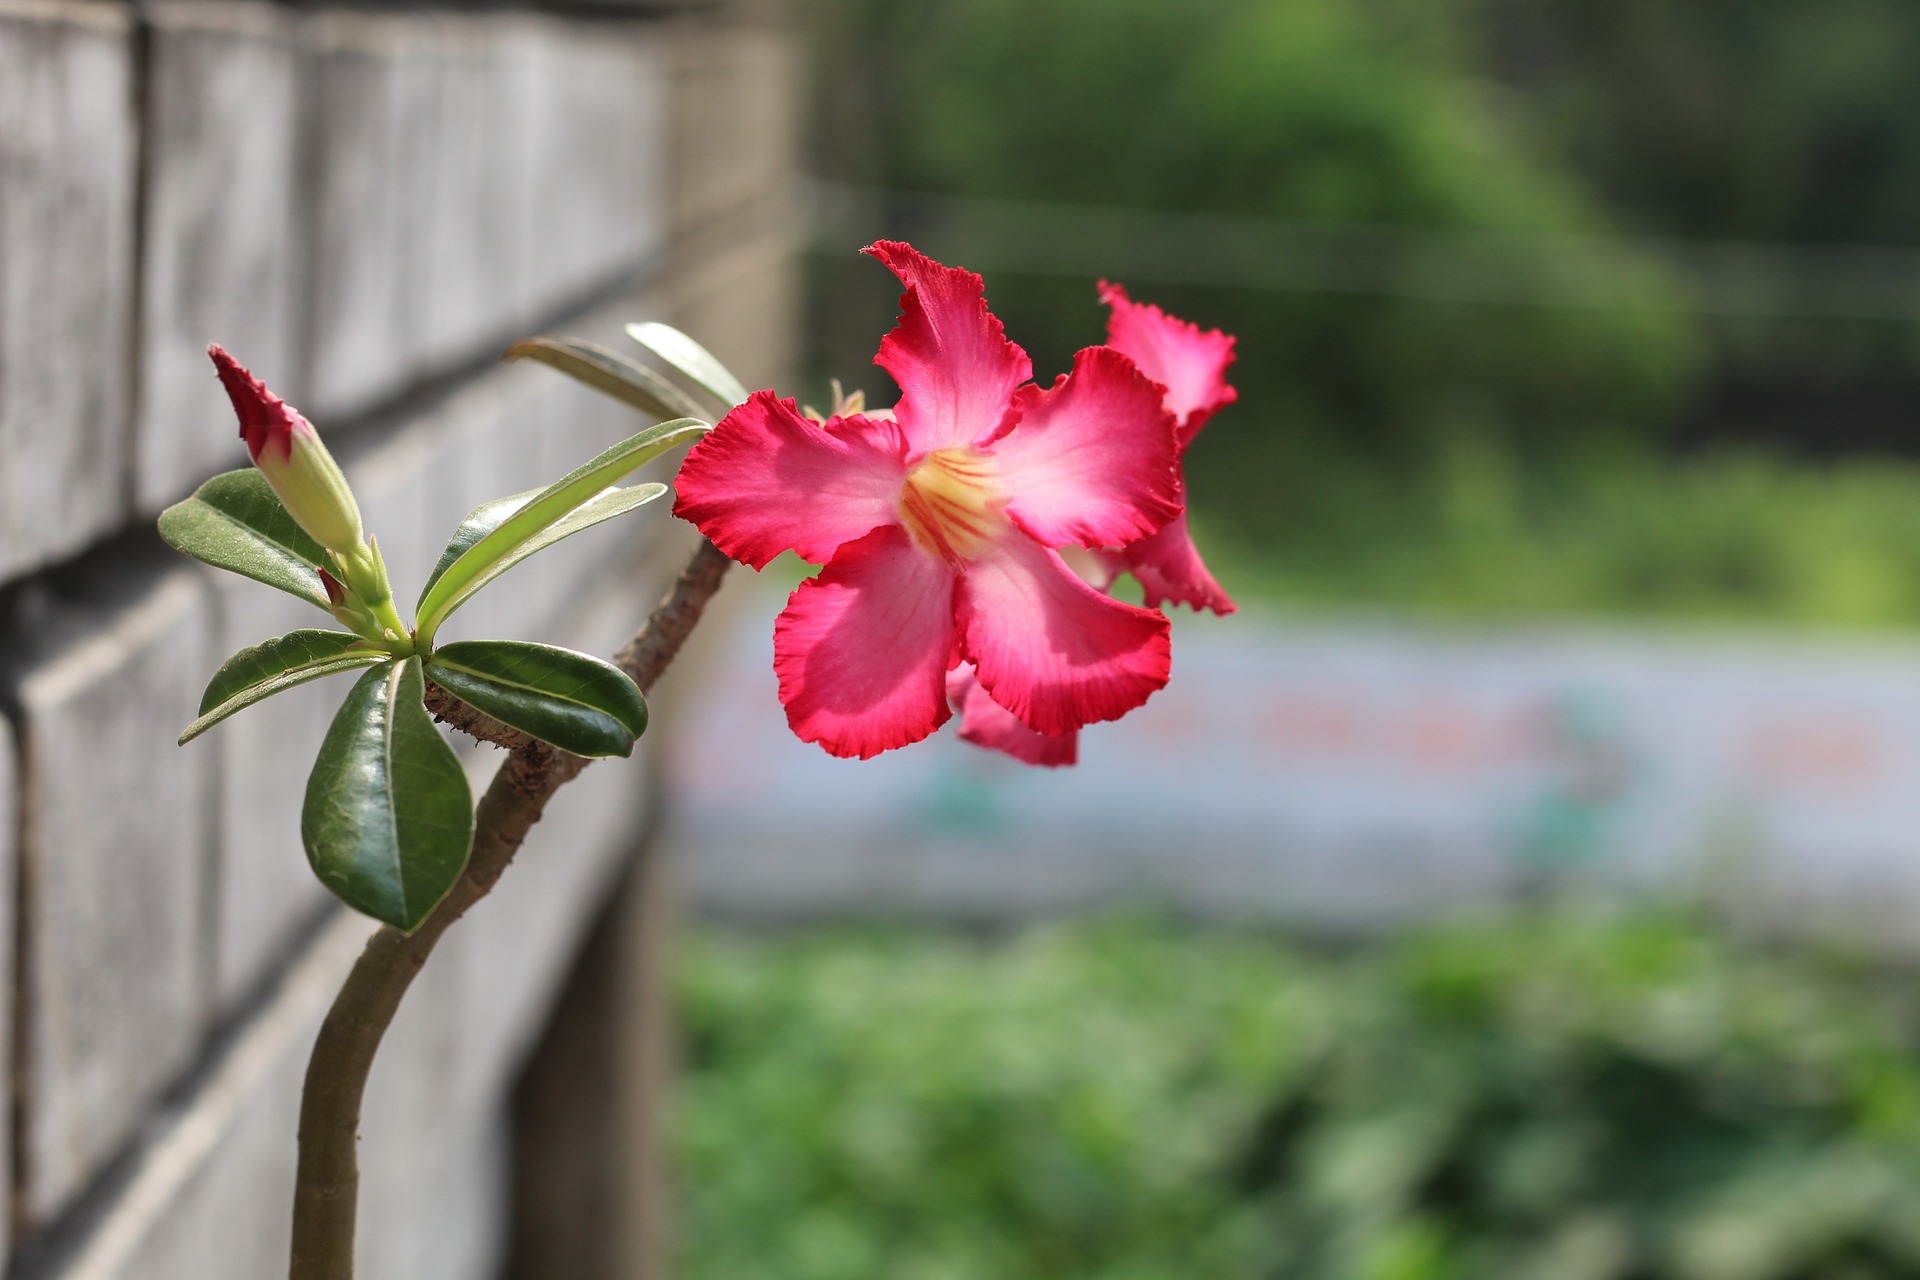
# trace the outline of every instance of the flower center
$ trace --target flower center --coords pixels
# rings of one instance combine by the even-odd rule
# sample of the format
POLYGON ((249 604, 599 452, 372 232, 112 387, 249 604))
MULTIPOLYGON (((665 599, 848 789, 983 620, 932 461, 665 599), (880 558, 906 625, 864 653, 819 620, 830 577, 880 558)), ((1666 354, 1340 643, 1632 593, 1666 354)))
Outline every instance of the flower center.
POLYGON ((902 522, 920 545, 955 564, 976 558, 1007 524, 1003 513, 1007 500, 994 463, 987 456, 969 448, 950 448, 933 451, 908 473, 901 492, 899 509, 902 522))

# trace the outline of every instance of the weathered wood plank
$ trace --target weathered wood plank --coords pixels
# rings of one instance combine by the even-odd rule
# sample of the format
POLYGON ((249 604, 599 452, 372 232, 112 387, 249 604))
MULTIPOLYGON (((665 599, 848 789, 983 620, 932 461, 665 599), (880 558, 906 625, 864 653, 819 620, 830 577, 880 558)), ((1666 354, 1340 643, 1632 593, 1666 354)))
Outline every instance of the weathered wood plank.
POLYGON ((23 1260, 20 1280, 206 1280, 210 1277, 270 1277, 284 1273, 287 1258, 299 1090, 307 1053, 324 1012, 371 929, 368 923, 343 911, 306 949, 212 1062, 179 1106, 152 1125, 91 1214, 66 1221, 23 1260))
MULTIPOLYGON (((284 957, 290 942, 328 897, 310 869, 300 839, 299 824, 307 777, 324 734, 352 679, 342 675, 285 691, 220 725, 186 749, 214 755, 220 772, 218 827, 212 896, 214 1000, 222 1012, 236 1008, 284 957)), ((217 608, 216 662, 240 648, 299 627, 335 627, 332 619, 298 600, 236 576, 209 570, 217 608)), ((199 676, 202 686, 213 670, 199 676)))
POLYGON ((689 19, 676 24, 670 46, 669 152, 667 186, 671 194, 671 228, 681 237, 725 216, 793 190, 799 177, 799 60, 791 39, 778 31, 759 27, 717 27, 706 21, 689 19))
POLYGON ((152 7, 146 115, 147 171, 143 225, 140 400, 135 435, 135 499, 141 510, 151 511, 179 498, 208 473, 246 461, 227 402, 204 354, 208 342, 219 341, 278 391, 300 403, 294 327, 299 261, 296 244, 297 99, 291 23, 284 9, 269 4, 166 0, 152 7))
POLYGON ((510 1222, 510 1135, 503 1116, 495 1112, 477 1116, 443 1148, 443 1162, 433 1198, 420 1220, 409 1224, 410 1266, 376 1273, 370 1266, 366 1274, 445 1276, 450 1280, 499 1280, 510 1222))
MULTIPOLYGON (((747 388, 789 388, 798 360, 797 342, 800 295, 798 247, 793 227, 785 220, 764 223, 723 250, 680 259, 660 291, 666 319, 695 337, 732 368, 747 388)), ((870 368, 842 372, 852 387, 863 385, 871 392, 883 392, 881 404, 894 392, 884 373, 870 368)))
POLYGON ((534 147, 539 163, 532 231, 532 264, 539 300, 549 310, 635 269, 664 244, 665 218, 667 96, 664 51, 649 25, 608 22, 583 31, 549 23, 542 45, 536 97, 532 109, 534 147))
MULTIPOLYGON (((20 824, 19 770, 12 724, 0 720, 0 927, 7 937, 15 936, 18 856, 17 838, 20 824)), ((0 1078, 9 1077, 12 1059, 13 983, 0 988, 0 1061, 10 1065, 0 1071, 0 1078)), ((0 1270, 5 1268, 11 1239, 10 1215, 0 1218, 0 1270)), ((12 1109, 0 1119, 0 1147, 12 1150, 12 1109)), ((0 1170, 0 1202, 11 1202, 11 1169, 0 1170)))
POLYGON ((659 248, 663 229, 665 82, 656 45, 644 24, 605 23, 582 32, 563 22, 514 16, 327 13, 305 19, 299 36, 310 107, 308 321, 311 355, 309 407, 318 418, 351 416, 399 391, 408 381, 499 350, 539 318, 619 281, 659 248))
POLYGON ((503 349, 537 309, 536 283, 531 274, 530 217, 536 194, 538 156, 530 141, 541 24, 507 17, 444 16, 430 22, 422 55, 433 77, 432 125, 409 140, 407 166, 424 175, 424 202, 405 227, 407 255, 420 273, 410 319, 426 363, 439 368, 503 349))
POLYGON ((127 471, 136 156, 129 21, 120 6, 28 0, 0 0, 0 258, 0 581, 72 552, 115 526, 124 514, 127 471))
POLYGON ((191 1061, 205 1024, 208 959, 204 907, 214 781, 212 752, 177 749, 172 740, 194 710, 213 647, 206 585, 193 570, 161 568, 151 562, 89 577, 87 585, 39 610, 24 641, 37 646, 17 685, 27 825, 22 858, 24 1079, 15 1083, 22 1102, 20 1205, 30 1224, 50 1221, 131 1136, 147 1109, 191 1061))
POLYGON ((407 300, 419 277, 406 257, 406 225, 424 183, 423 174, 407 172, 408 140, 430 126, 432 101, 420 54, 421 27, 407 20, 352 13, 321 13, 304 19, 298 29, 305 135, 304 239, 308 255, 304 289, 307 370, 300 381, 309 414, 320 420, 348 416, 397 391, 416 370, 418 349, 410 330, 407 300))
POLYGON ((664 1135, 671 1064, 672 1023, 667 979, 676 909, 661 851, 654 845, 628 864, 567 977, 514 1092, 514 1233, 505 1273, 517 1280, 659 1280, 670 1273, 669 1208, 664 1135))
POLYGON ((368 1083, 363 1110, 360 1158, 362 1176, 358 1257, 362 1273, 369 1276, 438 1275, 439 1267, 420 1264, 431 1233, 427 1226, 446 1179, 445 1171, 473 1109, 463 1106, 452 1085, 462 1071, 464 955, 471 941, 464 922, 447 933, 413 984, 386 1035, 368 1083))

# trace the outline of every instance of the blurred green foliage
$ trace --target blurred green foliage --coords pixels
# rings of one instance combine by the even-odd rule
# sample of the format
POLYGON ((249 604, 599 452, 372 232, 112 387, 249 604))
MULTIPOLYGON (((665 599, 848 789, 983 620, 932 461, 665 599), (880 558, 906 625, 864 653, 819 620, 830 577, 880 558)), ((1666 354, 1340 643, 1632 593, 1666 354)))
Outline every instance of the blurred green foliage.
MULTIPOLYGON (((1478 63, 1516 91, 1546 151, 1577 171, 1619 224, 1649 234, 1713 240, 1831 246, 1913 246, 1920 241, 1920 8, 1892 0, 1471 0, 1478 63)), ((1920 365, 1919 308, 1897 323, 1780 320, 1709 325, 1709 378, 1718 383, 1749 381, 1765 386, 1798 380, 1837 389, 1874 381, 1893 383, 1909 399, 1920 365)), ((1871 433, 1910 455, 1920 443, 1920 424, 1908 421, 1871 433)), ((1828 433, 1857 436, 1848 424, 1814 420, 1787 434, 1817 447, 1828 433)))
POLYGON ((1791 462, 1763 451, 1720 452, 1668 461, 1644 455, 1585 465, 1522 467, 1510 453, 1476 436, 1447 441, 1425 483, 1414 488, 1372 471, 1323 474, 1319 488, 1302 498, 1311 513, 1281 544, 1260 543, 1205 511, 1197 535, 1223 580, 1239 596, 1317 608, 1359 606, 1479 617, 1566 617, 1602 613, 1707 622, 1765 622, 1845 629, 1920 627, 1920 464, 1890 461, 1791 462))
MULTIPOLYGON (((1127 280, 1137 296, 1240 336, 1239 402, 1204 432, 1187 461, 1204 544, 1235 591, 1496 613, 1634 611, 1876 625, 1916 621, 1910 510, 1920 504, 1912 468, 1850 465, 1802 473, 1753 452, 1673 459, 1676 427, 1715 438, 1918 440, 1892 404, 1920 381, 1920 324, 1888 320, 1699 316, 1677 271, 1637 247, 1641 235, 1896 245, 1914 243, 1920 211, 1920 8, 1882 0, 1198 0, 812 0, 816 46, 814 170, 832 181, 981 198, 1266 217, 1300 228, 1373 228, 1433 255, 1465 234, 1507 246, 1513 302, 1447 300, 1378 262, 1324 263, 1328 287, 1290 291, 1127 280), (1846 400, 1853 384, 1880 388, 1876 425, 1729 421, 1784 385, 1846 400), (1613 305, 1589 303, 1602 277, 1613 305)), ((863 370, 894 311, 894 282, 848 248, 814 263, 812 366, 880 392, 884 375, 863 370)), ((1105 331, 1091 282, 988 268, 989 298, 1046 380, 1105 331)), ((940 253, 937 218, 921 244, 940 253)))
POLYGON ((1683 6, 1660 0, 1475 0, 1473 30, 1487 66, 1524 93, 1552 149, 1588 176, 1607 202, 1639 227, 1680 236, 1906 246, 1920 237, 1920 9, 1899 0, 1692 0, 1683 6))
POLYGON ((1672 915, 1553 912, 1427 930, 1377 950, 1330 952, 1245 933, 1192 932, 1134 919, 1056 926, 997 941, 877 929, 758 939, 707 932, 685 952, 679 985, 690 1057, 677 1112, 684 1275, 777 1280, 1142 1280, 1165 1277, 1367 1280, 1886 1280, 1920 1272, 1920 1071, 1913 1066, 1911 1007, 1844 962, 1766 952, 1672 915))

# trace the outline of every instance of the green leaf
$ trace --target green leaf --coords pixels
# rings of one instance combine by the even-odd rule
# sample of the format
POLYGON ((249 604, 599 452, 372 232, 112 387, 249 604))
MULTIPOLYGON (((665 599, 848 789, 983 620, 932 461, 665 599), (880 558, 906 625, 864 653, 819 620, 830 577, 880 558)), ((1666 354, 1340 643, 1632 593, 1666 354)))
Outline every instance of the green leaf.
POLYGON ((563 750, 585 757, 627 756, 647 724, 647 708, 638 687, 617 667, 585 654, 541 644, 500 641, 469 641, 451 643, 433 652, 425 667, 426 677, 478 711, 563 750))
POLYGON ((727 367, 696 341, 676 328, 657 322, 629 324, 626 329, 629 336, 712 394, 728 407, 736 406, 748 399, 748 392, 727 367))
POLYGON ((543 337, 522 341, 507 350, 505 360, 528 359, 548 365, 601 392, 655 418, 702 417, 706 411, 693 397, 656 372, 601 346, 580 339, 543 337))
POLYGON ((366 647, 366 642, 351 633, 303 628, 236 652, 214 675, 203 696, 197 717, 178 738, 182 745, 237 712, 283 690, 336 673, 378 663, 390 657, 385 651, 366 647))
POLYGON ((300 597, 324 609, 329 607, 318 569, 327 562, 325 550, 297 526, 259 471, 249 468, 223 473, 205 482, 191 497, 163 511, 158 521, 162 538, 177 550, 213 566, 226 569, 300 597))
POLYGON ((423 705, 424 685, 421 660, 416 656, 383 664, 365 673, 349 694, 328 732, 310 776, 302 816, 302 836, 310 862, 321 881, 348 906, 410 933, 453 888, 469 857, 473 833, 473 810, 465 771, 423 705))
MULTIPOLYGON (((669 490, 665 484, 649 483, 631 487, 608 489, 577 508, 486 569, 460 600, 446 610, 448 615, 478 589, 528 557, 569 536, 659 498, 669 490)), ((421 604, 448 568, 482 538, 492 532, 540 491, 531 491, 482 504, 466 517, 449 542, 422 591, 421 604)))
POLYGON ((682 418, 650 427, 612 447, 527 500, 442 569, 420 599, 416 627, 417 644, 423 649, 430 649, 433 635, 444 618, 505 567, 540 546, 525 549, 543 534, 598 497, 609 486, 660 455, 705 433, 711 427, 698 419, 682 418))

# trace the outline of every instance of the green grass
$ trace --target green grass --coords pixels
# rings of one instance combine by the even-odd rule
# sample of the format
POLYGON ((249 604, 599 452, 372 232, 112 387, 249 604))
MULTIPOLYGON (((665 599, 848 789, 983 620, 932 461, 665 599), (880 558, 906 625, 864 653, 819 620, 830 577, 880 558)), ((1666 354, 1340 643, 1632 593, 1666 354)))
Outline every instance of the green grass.
POLYGON ((1554 912, 1431 930, 1376 950, 1340 954, 1246 932, 1195 932, 1136 918, 1061 925, 993 941, 902 930, 848 929, 768 939, 705 931, 684 952, 679 987, 689 1044, 677 1124, 682 1273, 694 1280, 1147 1280, 1530 1280, 1888 1280, 1920 1273, 1920 1073, 1913 1065, 1910 1006, 1840 960, 1766 953, 1676 915, 1554 912))

